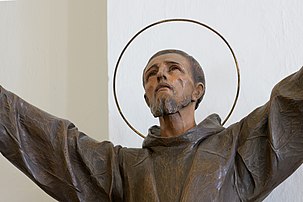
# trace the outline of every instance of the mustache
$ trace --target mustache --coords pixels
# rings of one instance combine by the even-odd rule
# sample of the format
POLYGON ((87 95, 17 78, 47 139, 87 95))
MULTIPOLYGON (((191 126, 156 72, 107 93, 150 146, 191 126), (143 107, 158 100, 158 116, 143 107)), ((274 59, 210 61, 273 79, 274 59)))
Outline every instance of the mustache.
POLYGON ((156 93, 159 89, 164 88, 170 88, 168 89, 173 90, 173 88, 170 84, 162 82, 163 83, 159 83, 156 88, 155 91, 156 93))

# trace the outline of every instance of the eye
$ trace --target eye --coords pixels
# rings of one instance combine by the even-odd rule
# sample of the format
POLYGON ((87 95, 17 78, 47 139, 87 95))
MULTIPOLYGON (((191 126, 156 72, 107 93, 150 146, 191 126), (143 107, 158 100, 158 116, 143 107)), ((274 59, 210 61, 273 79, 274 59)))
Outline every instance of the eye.
POLYGON ((146 76, 146 81, 151 77, 157 74, 157 70, 152 70, 148 72, 146 76))
POLYGON ((177 65, 172 65, 169 67, 169 71, 175 71, 176 70, 181 71, 180 67, 177 65))

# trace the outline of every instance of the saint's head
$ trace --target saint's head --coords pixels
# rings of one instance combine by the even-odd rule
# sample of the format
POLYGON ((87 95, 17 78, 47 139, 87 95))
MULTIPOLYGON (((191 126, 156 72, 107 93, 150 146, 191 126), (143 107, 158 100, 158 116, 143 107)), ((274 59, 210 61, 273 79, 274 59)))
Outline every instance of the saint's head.
POLYGON ((143 72, 143 85, 145 90, 145 94, 144 96, 147 104, 150 108, 152 113, 155 117, 159 117, 177 112, 183 108, 191 108, 194 110, 198 107, 203 97, 205 90, 205 80, 203 71, 200 65, 193 57, 182 51, 178 50, 162 50, 153 55, 148 62, 143 72))

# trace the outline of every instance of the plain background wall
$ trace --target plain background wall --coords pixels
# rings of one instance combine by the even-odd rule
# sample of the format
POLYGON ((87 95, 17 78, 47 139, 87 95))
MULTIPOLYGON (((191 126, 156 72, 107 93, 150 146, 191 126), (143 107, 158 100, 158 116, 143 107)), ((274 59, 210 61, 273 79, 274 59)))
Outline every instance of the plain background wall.
MULTIPOLYGON (((73 121, 78 128, 96 139, 107 139, 108 135, 107 111, 107 59, 106 54, 107 50, 106 31, 106 1, 92 0, 88 1, 72 0, 19 0, 15 2, 0 2, 0 84, 6 88, 14 92, 29 102, 50 113, 73 121)), ((54 201, 5 159, 1 156, 0 161, 0 201, 54 201)))
MULTIPOLYGON (((269 98, 272 87, 280 80, 300 68, 303 64, 303 45, 302 41, 303 31, 302 23, 303 19, 303 2, 299 0, 284 1, 278 0, 260 1, 262 0, 249 1, 233 0, 235 1, 194 0, 190 1, 182 0, 177 1, 173 0, 152 0, 142 1, 138 0, 128 1, 110 0, 108 4, 108 50, 109 76, 112 85, 112 77, 116 61, 122 49, 134 34, 148 24, 162 19, 178 17, 195 19, 210 25, 224 35, 234 49, 240 64, 242 80, 240 97, 235 111, 227 125, 238 121, 254 109, 266 102, 269 98)), ((141 73, 148 59, 154 52, 163 48, 181 48, 188 52, 198 59, 203 67, 207 69, 206 76, 208 80, 206 97, 197 113, 198 116, 212 111, 224 116, 230 105, 230 101, 234 95, 232 91, 235 87, 234 78, 235 73, 231 65, 228 53, 224 50, 224 45, 215 45, 217 39, 208 36, 209 41, 205 41, 204 35, 193 28, 185 28, 180 25, 180 29, 168 26, 160 29, 154 28, 138 38, 127 50, 119 68, 119 98, 122 110, 133 125, 145 135, 148 127, 155 123, 145 106, 141 81, 141 73), (225 77, 232 78, 230 82, 225 77)), ((110 139, 115 143, 130 147, 141 147, 142 139, 134 134, 121 119, 115 106, 112 96, 109 96, 109 129, 110 139)), ((301 167, 296 173, 274 191, 265 201, 279 202, 292 201, 303 201, 303 172, 301 167)), ((110 84, 109 92, 113 91, 110 84)))

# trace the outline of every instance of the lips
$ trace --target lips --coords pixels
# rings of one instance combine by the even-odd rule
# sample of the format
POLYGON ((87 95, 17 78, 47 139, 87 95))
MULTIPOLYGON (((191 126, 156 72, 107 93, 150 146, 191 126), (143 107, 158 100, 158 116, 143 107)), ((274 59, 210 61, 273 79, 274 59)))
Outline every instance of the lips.
POLYGON ((166 83, 162 83, 158 84, 158 85, 155 90, 156 94, 159 90, 166 88, 170 89, 171 90, 172 90, 172 86, 166 83))

